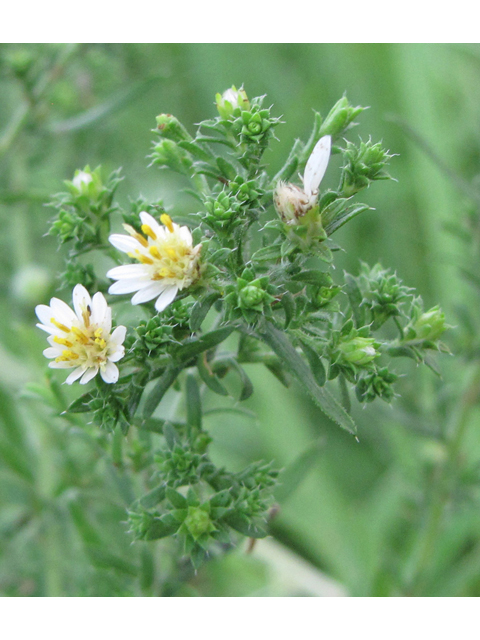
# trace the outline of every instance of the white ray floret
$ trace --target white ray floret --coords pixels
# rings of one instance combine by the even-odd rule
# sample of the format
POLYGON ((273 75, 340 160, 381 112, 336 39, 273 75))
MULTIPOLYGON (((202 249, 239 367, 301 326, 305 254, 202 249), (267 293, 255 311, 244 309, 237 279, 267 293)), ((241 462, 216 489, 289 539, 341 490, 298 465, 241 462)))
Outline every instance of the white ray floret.
POLYGON ((315 146, 307 162, 303 177, 300 176, 303 183, 303 189, 290 183, 280 182, 277 185, 274 194, 274 203, 277 211, 283 220, 290 225, 297 224, 299 218, 301 218, 317 204, 318 192, 319 186, 325 174, 329 162, 331 150, 331 136, 327 135, 322 137, 315 146))
POLYGON ((126 332, 125 326, 118 326, 111 333, 112 325, 111 311, 102 293, 98 292, 92 298, 82 285, 78 284, 73 288, 73 303, 74 311, 64 302, 56 298, 52 298, 49 305, 38 305, 35 310, 40 323, 36 326, 50 334, 47 339, 50 345, 43 353, 48 358, 52 360, 49 364, 51 368, 74 369, 67 378, 66 383, 70 384, 79 379, 81 384, 87 384, 98 372, 106 383, 117 383, 119 372, 116 363, 125 355, 124 343, 126 332))
POLYGON ((138 263, 115 267, 108 271, 107 276, 117 281, 108 288, 111 294, 122 294, 135 293, 131 301, 134 305, 148 302, 156 298, 155 307, 161 313, 175 298, 178 292, 188 287, 200 277, 199 257, 201 245, 193 246, 193 239, 189 227, 176 225, 166 213, 160 217, 161 225, 148 212, 140 212, 142 235, 128 225, 123 225, 130 235, 112 234, 108 240, 116 248, 138 261, 138 263))

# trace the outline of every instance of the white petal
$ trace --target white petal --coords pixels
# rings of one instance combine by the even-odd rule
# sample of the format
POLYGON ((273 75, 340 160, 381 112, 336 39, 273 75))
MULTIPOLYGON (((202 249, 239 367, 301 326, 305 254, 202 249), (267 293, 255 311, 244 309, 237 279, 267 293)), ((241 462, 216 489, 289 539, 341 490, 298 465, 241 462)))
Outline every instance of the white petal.
POLYGON ((52 298, 50 302, 50 306, 52 311, 52 317, 54 317, 56 321, 67 326, 68 326, 77 321, 77 317, 73 311, 66 303, 61 300, 56 298, 52 298))
POLYGON ((180 227, 179 226, 178 233, 179 235, 182 239, 188 246, 192 246, 193 244, 193 239, 190 231, 188 227, 184 226, 180 227))
POLYGON ((98 372, 98 367, 94 366, 92 366, 87 369, 83 375, 79 383, 83 385, 88 383, 89 381, 93 379, 98 372))
POLYGON ((125 348, 122 346, 117 346, 114 352, 108 355, 108 360, 112 362, 117 362, 124 357, 125 353, 125 348))
POLYGON ((48 358, 55 358, 61 355, 64 348, 60 348, 52 346, 47 348, 43 351, 43 355, 48 358))
POLYGON ((117 295, 122 294, 131 293, 139 290, 149 285, 152 280, 141 280, 137 278, 129 278, 120 280, 112 284, 109 288, 108 293, 117 295))
POLYGON ((131 301, 132 304, 135 305, 150 301, 151 300, 161 294, 165 288, 165 285, 161 281, 157 281, 148 285, 137 292, 133 297, 131 301))
POLYGON ((126 330, 127 330, 125 326, 120 325, 115 328, 110 337, 110 343, 114 344, 115 345, 119 345, 123 344, 124 341, 126 336, 126 330))
POLYGON ((91 303, 91 324, 103 324, 105 320, 108 320, 108 314, 109 308, 105 299, 101 292, 97 292, 93 297, 91 303))
POLYGON ((114 234, 109 237, 110 243, 115 247, 121 251, 127 253, 142 249, 142 245, 133 237, 120 234, 114 234))
POLYGON ((36 305, 35 312, 38 318, 43 325, 51 325, 51 320, 53 313, 50 307, 42 304, 43 305, 36 305))
POLYGON ((69 375, 65 381, 65 383, 70 385, 71 384, 75 381, 79 379, 84 373, 86 369, 87 368, 83 365, 79 367, 78 367, 69 375))
POLYGON ((103 380, 107 383, 113 383, 117 382, 119 376, 119 372, 117 366, 111 362, 107 361, 106 365, 100 368, 100 374, 103 380))
POLYGON ((178 291, 178 286, 170 286, 166 287, 157 300, 155 304, 156 310, 160 312, 164 310, 174 299, 178 291))
POLYGON ((52 361, 48 363, 49 368, 65 369, 69 369, 76 366, 72 361, 61 361, 57 362, 53 359, 52 361))
POLYGON ((306 194, 310 197, 316 192, 325 173, 329 162, 331 147, 331 136, 327 135, 322 137, 315 146, 307 162, 304 174, 304 189, 306 194))
POLYGON ((163 234, 163 228, 155 218, 143 210, 139 215, 142 222, 142 224, 149 226, 157 236, 163 234))
POLYGON ((72 296, 74 308, 79 321, 84 324, 83 313, 86 309, 87 305, 91 305, 91 299, 90 295, 83 285, 78 284, 74 287, 72 296))
POLYGON ((127 278, 139 278, 143 277, 148 276, 148 270, 144 264, 129 264, 115 267, 109 270, 106 275, 110 278, 117 280, 127 278))
POLYGON ((43 325, 44 324, 37 323, 36 326, 44 331, 48 332, 52 335, 64 336, 65 334, 66 333, 56 327, 43 325))

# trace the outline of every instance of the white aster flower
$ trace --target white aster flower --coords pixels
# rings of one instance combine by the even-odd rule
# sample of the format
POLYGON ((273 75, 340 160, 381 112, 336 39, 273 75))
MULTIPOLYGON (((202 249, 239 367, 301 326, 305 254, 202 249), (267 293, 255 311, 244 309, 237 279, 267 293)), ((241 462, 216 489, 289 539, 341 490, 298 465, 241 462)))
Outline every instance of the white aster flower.
POLYGON ((274 194, 274 201, 275 207, 280 216, 287 224, 292 225, 297 224, 298 219, 302 217, 316 205, 318 194, 318 189, 326 171, 330 157, 331 147, 331 136, 328 135, 321 138, 315 146, 307 162, 302 180, 303 184, 303 189, 290 183, 280 182, 277 185, 274 194))
POLYGON ((161 225, 148 213, 140 212, 144 236, 128 225, 124 225, 130 236, 115 234, 110 236, 109 240, 113 246, 138 261, 140 264, 132 264, 115 267, 108 271, 107 276, 117 281, 109 287, 109 294, 124 294, 136 292, 131 301, 134 305, 144 303, 156 298, 155 307, 161 313, 175 298, 178 292, 188 287, 198 279, 200 274, 199 256, 202 245, 193 246, 193 240, 189 227, 176 225, 167 214, 160 215, 161 225))
POLYGON ((73 288, 73 301, 74 311, 62 300, 55 298, 50 299, 50 306, 38 305, 34 311, 41 322, 36 326, 50 334, 47 339, 51 346, 42 353, 53 361, 48 364, 50 368, 74 369, 66 379, 68 385, 79 379, 81 384, 86 384, 99 372, 105 383, 116 383, 120 374, 115 363, 123 357, 125 350, 123 346, 127 328, 118 325, 111 334, 112 323, 111 312, 102 293, 98 292, 92 298, 82 285, 78 284, 73 288))

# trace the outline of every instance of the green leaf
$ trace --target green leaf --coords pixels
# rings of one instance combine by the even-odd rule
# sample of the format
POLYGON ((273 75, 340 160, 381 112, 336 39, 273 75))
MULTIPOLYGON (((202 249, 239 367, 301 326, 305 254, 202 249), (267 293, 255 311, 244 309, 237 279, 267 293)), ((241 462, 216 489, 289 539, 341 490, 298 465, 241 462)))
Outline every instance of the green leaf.
POLYGON ((89 402, 94 398, 92 392, 87 392, 71 403, 67 409, 65 413, 82 413, 91 411, 91 408, 89 406, 89 402))
POLYGON ((291 279, 294 281, 321 286, 330 286, 332 283, 332 279, 329 273, 327 272, 316 270, 306 270, 294 275, 291 279))
POLYGON ((157 487, 153 489, 142 497, 138 502, 141 507, 148 510, 153 508, 165 499, 166 491, 165 485, 162 484, 157 487))
POLYGON ((217 299, 218 300, 221 295, 217 291, 209 293, 201 299, 196 301, 192 309, 189 324, 192 331, 198 331, 208 312, 217 299))
POLYGON ((355 321, 356 328, 360 328, 366 325, 365 313, 365 309, 362 305, 363 297, 356 280, 352 275, 345 273, 344 275, 345 285, 344 289, 348 297, 355 321))
POLYGON ((229 325, 219 329, 206 333, 197 338, 192 339, 190 342, 186 342, 175 350, 174 354, 177 360, 185 362, 193 358, 206 351, 215 347, 226 339, 233 331, 235 327, 231 325, 229 325))
POLYGON ((197 368, 200 376, 202 380, 207 386, 210 390, 219 395, 225 396, 229 396, 228 390, 221 383, 216 375, 212 373, 208 366, 205 362, 202 354, 197 361, 197 368))
POLYGON ((188 505, 187 499, 181 494, 173 489, 169 487, 166 490, 166 496, 167 498, 174 508, 179 509, 187 509, 188 505))
POLYGON ((285 323, 284 328, 287 329, 295 315, 295 311, 296 307, 294 298, 292 294, 288 291, 282 295, 281 302, 283 308, 285 313, 285 323))
POLYGON ((172 535, 178 530, 178 523, 176 522, 164 521, 160 518, 154 518, 148 530, 142 539, 149 541, 159 539, 172 535))
POLYGON ((176 429, 184 430, 186 424, 182 422, 177 421, 173 421, 160 418, 155 418, 151 417, 142 421, 142 422, 135 426, 140 430, 144 430, 148 431, 162 435, 164 434, 164 428, 166 423, 170 424, 176 429))
POLYGON ((352 205, 342 212, 335 217, 330 223, 325 225, 325 231, 327 235, 331 235, 342 226, 349 221, 361 213, 368 210, 373 210, 373 208, 365 204, 356 204, 352 205))
POLYGON ((325 369, 321 360, 319 356, 316 351, 305 342, 301 341, 301 347, 308 361, 311 370, 314 376, 317 383, 320 387, 324 386, 326 382, 326 374, 325 369))
POLYGON ((150 393, 146 400, 143 412, 143 418, 150 418, 153 414, 159 404, 167 391, 176 379, 183 368, 183 366, 176 366, 170 365, 164 372, 150 393))
POLYGON ((264 247, 256 251, 252 256, 252 262, 275 261, 282 257, 282 244, 274 244, 269 246, 264 247))
POLYGON ((234 512, 223 519, 229 526, 246 536, 253 538, 264 538, 267 534, 266 528, 262 527, 257 524, 253 524, 245 515, 234 512))
POLYGON ((327 416, 341 427, 352 434, 356 434, 356 426, 352 419, 335 399, 326 389, 319 386, 314 376, 307 365, 293 346, 286 335, 278 330, 270 323, 266 321, 264 330, 260 334, 261 337, 284 362, 291 372, 298 380, 303 388, 305 388, 315 402, 324 412, 327 416))
POLYGON ((193 374, 188 374, 186 378, 186 392, 187 414, 187 424, 194 429, 201 430, 202 426, 202 410, 200 394, 197 381, 193 374))

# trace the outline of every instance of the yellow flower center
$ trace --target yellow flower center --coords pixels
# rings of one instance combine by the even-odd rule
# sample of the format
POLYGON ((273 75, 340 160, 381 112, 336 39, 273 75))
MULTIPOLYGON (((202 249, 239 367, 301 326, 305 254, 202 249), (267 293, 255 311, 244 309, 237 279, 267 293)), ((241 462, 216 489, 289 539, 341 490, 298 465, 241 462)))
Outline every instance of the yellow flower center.
POLYGON ((51 318, 52 324, 66 333, 65 337, 54 335, 52 340, 57 344, 67 347, 55 360, 57 362, 69 362, 78 361, 83 363, 88 362, 89 366, 101 364, 107 360, 108 335, 104 338, 104 330, 98 326, 90 324, 90 318, 91 312, 88 306, 82 313, 84 321, 84 327, 73 326, 69 328, 55 320, 55 318, 51 318))
POLYGON ((149 225, 143 224, 141 228, 146 238, 127 225, 123 225, 131 236, 138 240, 145 250, 137 249, 127 255, 146 265, 151 265, 151 280, 158 280, 169 279, 182 287, 188 286, 198 277, 196 269, 198 250, 187 243, 178 232, 168 214, 162 214, 159 219, 169 232, 166 238, 160 238, 149 225))

